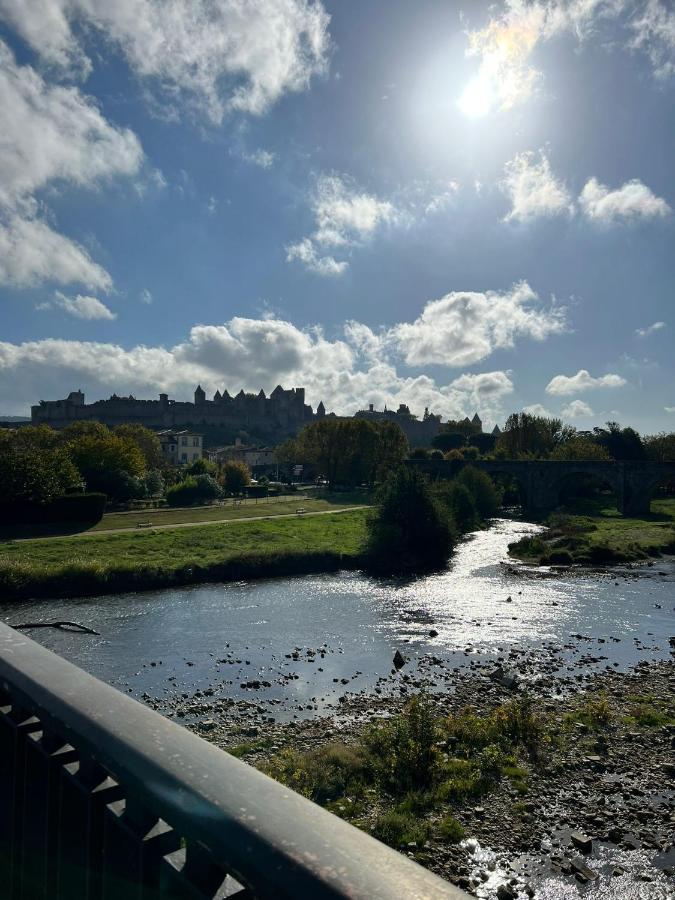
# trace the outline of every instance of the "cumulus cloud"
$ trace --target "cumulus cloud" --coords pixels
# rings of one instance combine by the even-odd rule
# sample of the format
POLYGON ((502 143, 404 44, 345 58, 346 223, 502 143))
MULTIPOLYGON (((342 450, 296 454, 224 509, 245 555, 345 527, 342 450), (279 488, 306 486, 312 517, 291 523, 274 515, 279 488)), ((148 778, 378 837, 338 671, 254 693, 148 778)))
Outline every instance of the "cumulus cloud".
POLYGON ((81 245, 56 231, 47 220, 35 197, 37 191, 49 185, 72 185, 94 188, 119 176, 131 177, 138 172, 143 161, 143 153, 138 139, 130 130, 116 128, 103 117, 94 102, 76 88, 50 85, 31 67, 18 65, 9 47, 0 40, 0 239, 0 282, 24 288, 49 280, 63 284, 79 282, 92 289, 108 290, 111 286, 110 275, 93 260, 81 245))
POLYGON ((487 357, 496 349, 512 347, 518 337, 528 337, 538 340, 564 332, 567 327, 564 309, 552 306, 546 309, 538 304, 538 296, 526 282, 519 282, 508 292, 452 292, 440 299, 428 302, 421 315, 413 322, 396 325, 385 333, 386 341, 400 352, 409 366, 423 366, 434 364, 453 366, 471 365, 487 357))
POLYGON ((152 304, 154 298, 150 290, 146 288, 140 292, 139 297, 140 302, 146 305, 152 304))
POLYGON ((79 295, 73 298, 67 296, 56 290, 54 300, 40 304, 38 308, 43 309, 59 308, 74 317, 87 320, 113 320, 117 318, 117 314, 112 312, 103 302, 93 296, 79 295))
POLYGON ((322 174, 316 182, 311 199, 316 228, 312 235, 287 248, 287 261, 300 260, 309 270, 318 274, 329 275, 341 274, 349 266, 347 261, 336 261, 333 256, 320 256, 324 248, 338 248, 343 252, 372 236, 379 227, 396 221, 397 215, 395 207, 388 201, 382 200, 360 189, 349 176, 333 174, 322 174))
POLYGON ((624 378, 616 374, 607 374, 603 376, 594 377, 586 370, 581 369, 573 376, 558 375, 554 376, 546 387, 546 393, 552 395, 567 396, 593 389, 602 388, 614 388, 623 386, 627 383, 624 378))
POLYGON ((501 412, 500 401, 514 390, 509 373, 499 371, 461 376, 444 385, 427 376, 403 376, 386 356, 375 359, 364 354, 364 344, 347 331, 342 339, 328 340, 320 329, 299 329, 291 323, 269 317, 260 319, 235 318, 221 325, 200 325, 193 327, 185 340, 169 348, 140 345, 127 349, 115 344, 47 339, 18 344, 0 343, 0 404, 6 412, 20 412, 39 399, 57 399, 81 384, 90 399, 109 395, 111 391, 151 397, 163 390, 182 400, 190 398, 197 382, 213 393, 217 389, 271 390, 279 382, 288 387, 302 384, 307 390, 307 401, 315 405, 322 399, 329 409, 348 415, 372 402, 379 408, 406 403, 419 414, 427 407, 445 417, 462 418, 477 408, 484 417, 495 417, 501 412))
POLYGON ((630 220, 666 217, 672 210, 666 201, 656 195, 638 179, 632 179, 613 191, 601 183, 595 178, 590 178, 585 185, 579 197, 580 209, 589 220, 607 224, 622 220, 630 220))
POLYGON ((523 412, 527 413, 531 415, 539 416, 547 418, 553 418, 554 414, 541 404, 537 403, 523 407, 523 412))
POLYGON ((47 62, 72 74, 87 75, 93 66, 80 40, 87 27, 96 29, 123 54, 132 70, 169 105, 185 100, 195 103, 216 124, 231 110, 260 115, 285 94, 306 89, 312 77, 326 71, 329 49, 328 16, 320 0, 114 0, 0 0, 0 14, 47 62))
POLYGON ((648 56, 656 76, 661 79, 672 77, 675 72, 675 11, 672 6, 658 0, 648 0, 641 7, 630 23, 630 28, 633 33, 633 37, 629 42, 630 47, 643 51, 648 56))
POLYGON ((564 418, 575 419, 594 416, 594 410, 585 402, 577 399, 573 401, 563 408, 561 413, 564 418))
POLYGON ((658 321, 644 328, 640 328, 636 329, 635 333, 637 337, 644 338, 649 336, 666 327, 666 322, 658 321))
POLYGON ((500 185, 501 189, 511 200, 511 209, 504 220, 525 222, 539 217, 573 213, 574 208, 569 194, 564 184, 555 178, 551 170, 548 158, 540 151, 538 160, 533 152, 525 152, 519 154, 505 165, 505 176, 500 185))

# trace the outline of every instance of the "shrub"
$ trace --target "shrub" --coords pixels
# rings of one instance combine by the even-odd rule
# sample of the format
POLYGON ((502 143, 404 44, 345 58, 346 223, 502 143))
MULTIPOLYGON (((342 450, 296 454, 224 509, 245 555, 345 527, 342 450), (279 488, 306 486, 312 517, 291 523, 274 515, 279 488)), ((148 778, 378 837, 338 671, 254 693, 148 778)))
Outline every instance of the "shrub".
POLYGON ((194 477, 188 477, 183 481, 169 488, 167 492, 167 501, 170 506, 187 506, 210 501, 219 498, 222 494, 221 488, 215 480, 209 475, 201 475, 194 477))
POLYGON ((439 499, 446 507, 460 532, 465 533, 473 529, 478 525, 479 517, 473 495, 465 485, 457 482, 441 482, 437 488, 437 495, 439 499))
POLYGON ((562 548, 558 548, 547 551, 544 558, 547 563, 553 564, 568 565, 573 563, 573 558, 572 554, 568 549, 562 548))
POLYGON ((438 826, 438 834, 442 839, 451 843, 459 843, 464 837, 465 833, 464 828, 460 822, 451 816, 445 816, 440 822, 438 826))
POLYGON ((425 698, 417 696, 410 701, 403 712, 385 724, 366 733, 364 744, 373 761, 376 777, 386 789, 399 794, 426 788, 432 783, 439 762, 439 751, 437 745, 437 728, 430 704, 425 698))
POLYGON ((414 843, 420 846, 424 844, 429 835, 429 827, 427 823, 411 815, 393 810, 380 815, 375 821, 372 832, 374 837, 392 847, 399 847, 410 843, 414 843))
POLYGON ((313 801, 322 804, 343 796, 349 787, 359 785, 366 766, 366 760, 361 750, 344 744, 330 744, 303 754, 289 749, 283 752, 265 767, 266 773, 313 801))
POLYGON ((471 493, 481 518, 486 519, 493 517, 496 513, 500 504, 500 498, 493 481, 486 473, 467 465, 461 470, 456 479, 458 483, 464 485, 471 493))
POLYGON ((24 524, 97 523, 102 517, 106 501, 106 495, 101 493, 82 493, 80 494, 68 494, 54 498, 49 502, 42 504, 34 503, 12 504, 0 504, 0 515, 6 521, 19 525, 24 524))
POLYGON ((235 461, 228 461, 222 466, 221 473, 221 482, 226 492, 232 495, 240 495, 250 483, 251 478, 249 469, 243 462, 235 461))
POLYGON ((444 565, 452 548, 454 535, 447 512, 437 502, 424 475, 412 468, 402 467, 390 475, 380 490, 378 508, 369 521, 368 556, 371 567, 380 571, 393 571, 429 567, 440 567, 444 565))

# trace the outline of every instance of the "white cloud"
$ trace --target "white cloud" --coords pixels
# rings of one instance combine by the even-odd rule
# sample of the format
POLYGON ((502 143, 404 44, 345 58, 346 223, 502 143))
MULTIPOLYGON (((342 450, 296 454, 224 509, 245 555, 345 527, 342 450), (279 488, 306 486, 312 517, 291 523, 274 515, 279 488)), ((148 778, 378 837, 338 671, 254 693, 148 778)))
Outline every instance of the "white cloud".
POLYGON ((577 399, 573 401, 563 408, 561 413, 564 418, 575 419, 594 416, 594 410, 585 402, 577 399))
POLYGON ((379 227, 396 222, 398 212, 391 203, 380 199, 359 189, 348 176, 332 174, 318 176, 311 200, 316 228, 312 235, 287 248, 287 261, 300 260, 309 270, 318 274, 337 275, 345 271, 349 264, 345 261, 338 261, 332 256, 320 256, 321 248, 339 248, 343 251, 372 236, 379 227))
POLYGON ((301 262, 307 270, 322 276, 336 276, 342 274, 349 266, 348 261, 338 261, 331 255, 320 256, 315 246, 309 238, 305 238, 299 242, 286 247, 286 260, 290 262, 297 260, 301 262))
POLYGON ((629 180, 619 188, 611 190, 594 178, 590 178, 585 185, 579 197, 580 208, 585 216, 594 221, 607 224, 621 220, 629 220, 664 217, 672 211, 667 202, 656 195, 638 179, 629 180))
POLYGON ((113 320, 117 318, 117 314, 112 312, 107 306, 98 299, 91 296, 81 295, 71 298, 56 290, 53 301, 40 304, 38 309, 60 308, 73 317, 88 320, 113 320))
POLYGON ((260 115, 285 94, 306 89, 312 77, 326 71, 329 47, 328 16, 320 0, 149 0, 30 0, 0 0, 0 14, 48 63, 85 75, 93 68, 80 42, 80 36, 91 26, 122 51, 131 69, 170 105, 183 100, 192 101, 217 124, 229 110, 260 115))
POLYGON ((491 292, 452 292, 440 299, 427 303, 420 317, 412 323, 401 323, 386 332, 386 341, 400 352, 409 366, 423 366, 435 364, 451 366, 471 365, 489 356, 495 349, 510 348, 518 337, 528 337, 538 340, 566 331, 565 311, 559 308, 544 309, 537 305, 538 297, 526 282, 521 282, 505 293, 491 292))
POLYGON ((553 395, 565 396, 583 392, 588 390, 600 388, 614 388, 623 386, 627 383, 624 378, 616 374, 609 374, 593 378, 587 370, 582 369, 572 376, 558 375, 553 377, 546 387, 546 393, 553 395))
POLYGON ((549 162, 544 152, 540 152, 538 161, 532 151, 520 153, 505 165, 505 177, 500 184, 501 189, 511 200, 511 209, 506 217, 506 221, 512 220, 525 222, 540 217, 572 213, 574 208, 569 194, 564 184, 556 179, 551 171, 549 162))
POLYGON ((540 416, 546 418, 554 418, 554 414, 541 404, 537 403, 526 406, 523 408, 523 412, 536 416, 540 416))
POLYGON ((144 304, 148 305, 152 304, 154 298, 150 290, 146 288, 140 292, 139 297, 140 302, 144 304))
POLYGON ((250 153, 246 152, 242 153, 242 157, 245 161, 264 169, 270 169, 276 160, 276 153, 262 149, 258 149, 250 153))
POLYGON ((664 409, 666 412, 671 413, 675 413, 675 406, 665 406, 664 409))
POLYGON ((90 258, 86 250, 71 239, 57 232, 47 220, 35 197, 37 191, 48 186, 72 185, 93 188, 118 176, 134 176, 142 166, 143 154, 139 141, 130 130, 116 128, 103 118, 95 103, 76 88, 48 85, 33 68, 17 64, 10 49, 0 40, 0 231, 0 282, 24 288, 50 279, 59 283, 81 282, 91 289, 107 290, 112 286, 109 274, 90 258))
POLYGON ((644 328, 640 328, 636 329, 635 333, 637 337, 643 338, 647 337, 666 327, 666 323, 661 321, 657 321, 651 325, 644 328))
POLYGON ((375 359, 364 357, 361 346, 352 345, 351 337, 329 341, 319 329, 299 329, 290 323, 271 318, 253 319, 235 318, 222 325, 196 325, 184 341, 170 348, 140 345, 127 349, 114 344, 47 339, 17 344, 0 342, 0 404, 6 412, 22 411, 40 399, 57 399, 81 384, 90 400, 116 392, 152 397, 163 390, 182 400, 190 398, 197 382, 213 393, 217 389, 271 390, 277 384, 306 386, 307 400, 315 406, 322 399, 329 410, 349 415, 370 403, 395 408, 403 402, 420 415, 425 407, 446 417, 461 418, 477 409, 486 417, 500 414, 500 401, 514 389, 508 373, 499 372, 465 375, 444 386, 428 376, 406 377, 385 356, 375 359))
POLYGON ((659 0, 648 0, 642 6, 641 10, 629 23, 634 36, 628 45, 646 53, 652 65, 655 74, 658 78, 665 79, 675 74, 675 10, 659 0))

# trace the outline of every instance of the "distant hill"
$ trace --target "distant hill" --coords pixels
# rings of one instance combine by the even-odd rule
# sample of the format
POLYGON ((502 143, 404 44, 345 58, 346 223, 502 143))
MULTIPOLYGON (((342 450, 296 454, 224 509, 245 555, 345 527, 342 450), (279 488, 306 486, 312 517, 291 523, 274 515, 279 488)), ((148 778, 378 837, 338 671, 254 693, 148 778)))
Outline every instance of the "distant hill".
POLYGON ((31 422, 30 417, 23 416, 19 416, 5 415, 0 414, 0 423, 20 423, 31 422))

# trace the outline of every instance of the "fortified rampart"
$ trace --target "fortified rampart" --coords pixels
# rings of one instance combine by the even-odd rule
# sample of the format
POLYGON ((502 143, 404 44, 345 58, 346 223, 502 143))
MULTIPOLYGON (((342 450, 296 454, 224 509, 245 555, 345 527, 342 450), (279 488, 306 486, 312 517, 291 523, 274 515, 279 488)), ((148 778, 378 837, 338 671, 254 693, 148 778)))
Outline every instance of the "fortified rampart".
POLYGON ((125 423, 137 423, 152 429, 183 427, 245 431, 264 437, 282 438, 296 434, 304 425, 314 420, 315 416, 311 407, 305 403, 304 387, 285 390, 278 385, 268 398, 263 390, 256 394, 246 394, 243 390, 233 397, 226 391, 216 391, 212 400, 207 400, 204 391, 198 385, 192 402, 176 401, 161 393, 158 400, 145 400, 114 395, 87 405, 82 391, 72 391, 65 400, 43 401, 31 408, 32 424, 45 424, 58 429, 77 421, 98 421, 110 427, 125 423))

